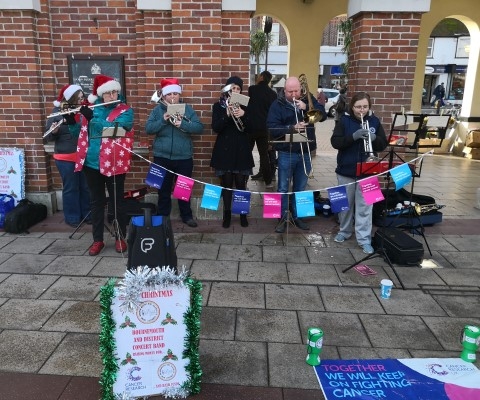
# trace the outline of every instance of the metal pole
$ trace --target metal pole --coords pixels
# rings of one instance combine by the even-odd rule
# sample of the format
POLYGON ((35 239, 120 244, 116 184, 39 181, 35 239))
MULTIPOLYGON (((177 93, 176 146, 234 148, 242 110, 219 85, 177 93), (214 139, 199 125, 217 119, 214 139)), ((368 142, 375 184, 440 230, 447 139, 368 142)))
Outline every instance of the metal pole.
POLYGON ((268 58, 269 42, 269 33, 267 33, 266 36, 266 44, 265 61, 265 69, 263 70, 267 71, 268 63, 268 58))

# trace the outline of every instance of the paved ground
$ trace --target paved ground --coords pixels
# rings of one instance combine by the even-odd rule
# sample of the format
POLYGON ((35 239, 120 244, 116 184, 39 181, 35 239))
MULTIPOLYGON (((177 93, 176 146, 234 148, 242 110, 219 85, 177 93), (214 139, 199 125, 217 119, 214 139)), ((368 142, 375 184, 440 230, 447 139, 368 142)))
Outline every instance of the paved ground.
MULTIPOLYGON (((420 177, 415 180, 414 192, 433 196, 438 204, 445 204, 443 222, 424 228, 432 256, 425 250, 425 257, 434 268, 394 266, 406 289, 402 290, 393 270, 379 257, 366 261, 378 274, 365 278, 353 270, 343 273, 344 269, 364 256, 353 239, 339 245, 332 240, 338 228, 333 218, 316 217, 309 219, 311 229, 307 232, 291 227, 284 235, 274 234, 275 221, 261 218, 261 193, 266 191, 262 183, 248 182, 254 198, 249 228, 242 228, 236 217, 228 230, 222 229, 219 214, 195 210, 200 226, 194 229, 174 220, 178 257, 203 284, 203 306, 200 351, 203 374, 202 392, 194 399, 254 399, 283 400, 323 398, 313 370, 305 364, 307 327, 316 325, 325 331, 323 358, 366 358, 457 357, 461 350, 459 338, 465 324, 480 325, 480 210, 475 208, 480 180, 480 162, 436 154, 425 158, 420 177), (396 283, 390 300, 380 300, 379 281, 388 277, 396 283)), ((0 240, 0 398, 12 400, 87 400, 99 398, 98 380, 102 367, 98 347, 99 319, 99 289, 110 276, 122 277, 127 260, 114 251, 112 238, 98 257, 87 256, 92 237, 86 225, 69 239, 72 229, 63 223, 62 214, 58 213, 31 229, 28 235, 2 234, 0 240)), ((332 124, 330 120, 320 131, 319 150, 315 159, 315 178, 308 182, 312 189, 319 190, 335 185, 335 155, 327 145, 332 124)))

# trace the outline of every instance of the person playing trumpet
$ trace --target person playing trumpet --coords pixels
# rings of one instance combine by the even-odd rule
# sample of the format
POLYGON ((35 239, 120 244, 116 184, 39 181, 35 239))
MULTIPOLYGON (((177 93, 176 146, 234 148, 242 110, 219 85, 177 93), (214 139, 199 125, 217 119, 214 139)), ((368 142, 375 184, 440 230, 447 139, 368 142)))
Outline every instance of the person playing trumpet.
POLYGON ((366 254, 371 254, 375 251, 371 245, 372 217, 373 206, 366 203, 360 187, 357 183, 357 163, 366 161, 369 156, 369 152, 365 150, 365 142, 371 143, 373 151, 383 151, 387 145, 387 140, 384 129, 379 119, 371 111, 371 98, 366 92, 358 92, 353 95, 346 112, 335 125, 331 139, 332 147, 338 150, 336 172, 339 185, 345 185, 349 209, 338 214, 340 225, 340 230, 333 240, 338 243, 342 243, 353 235, 354 229, 358 244, 366 254))
MULTIPOLYGON (((191 177, 193 170, 193 151, 192 134, 200 134, 203 130, 203 126, 194 110, 189 104, 185 104, 185 112, 184 116, 176 115, 169 115, 167 111, 169 104, 179 104, 182 90, 177 78, 168 78, 160 81, 161 89, 158 104, 151 112, 145 126, 146 134, 155 135, 153 146, 154 163, 174 173, 166 172, 162 185, 158 192, 158 215, 169 216, 172 208, 171 193, 175 174, 191 177)), ((190 202, 178 199, 178 203, 181 220, 190 227, 197 227, 198 223, 194 220, 190 202)))
MULTIPOLYGON (((212 106, 212 120, 211 127, 217 134, 212 153, 210 165, 215 171, 221 182, 224 207, 222 227, 229 228, 231 221, 232 199, 234 187, 239 190, 246 190, 246 178, 251 175, 254 162, 248 135, 242 128, 247 124, 246 107, 229 103, 231 93, 240 93, 243 89, 243 80, 237 76, 231 76, 227 80, 220 99, 212 106)), ((240 222, 242 227, 248 227, 248 222, 246 214, 240 214, 240 222)))

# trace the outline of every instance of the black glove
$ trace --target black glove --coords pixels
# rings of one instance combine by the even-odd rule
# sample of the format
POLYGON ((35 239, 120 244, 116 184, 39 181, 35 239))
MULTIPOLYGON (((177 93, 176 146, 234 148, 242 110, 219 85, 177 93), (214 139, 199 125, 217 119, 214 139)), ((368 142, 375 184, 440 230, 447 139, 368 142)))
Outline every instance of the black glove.
POLYGON ((353 133, 353 139, 356 140, 363 139, 368 137, 369 131, 366 129, 359 129, 353 133))
POLYGON ((93 110, 91 110, 88 106, 84 105, 80 107, 80 112, 89 122, 93 117, 93 110))
POLYGON ((76 124, 75 115, 74 113, 68 113, 63 116, 64 119, 66 124, 68 125, 72 125, 76 124))

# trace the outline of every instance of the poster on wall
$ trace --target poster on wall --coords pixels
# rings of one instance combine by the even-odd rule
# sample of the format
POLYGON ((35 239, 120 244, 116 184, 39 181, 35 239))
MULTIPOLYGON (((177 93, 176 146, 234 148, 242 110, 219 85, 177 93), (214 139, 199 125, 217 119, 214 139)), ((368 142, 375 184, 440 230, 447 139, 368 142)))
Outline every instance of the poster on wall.
POLYGON ((118 282, 112 279, 101 291, 101 303, 102 307, 100 345, 104 367, 101 380, 103 395, 101 400, 112 400, 118 398, 136 398, 162 394, 167 397, 184 398, 191 394, 198 393, 200 389, 201 370, 199 363, 198 346, 201 306, 201 283, 189 278, 185 269, 177 275, 168 267, 151 269, 146 266, 125 272, 125 280, 118 282))
POLYGON ((0 193, 11 195, 15 200, 15 206, 20 200, 25 198, 25 157, 23 149, 15 148, 0 148, 0 193))
POLYGON ((124 60, 123 56, 96 56, 72 55, 68 57, 69 81, 70 83, 80 85, 85 93, 85 97, 92 93, 94 80, 96 75, 106 75, 120 82, 122 89, 122 94, 126 99, 126 93, 124 73, 124 60))

